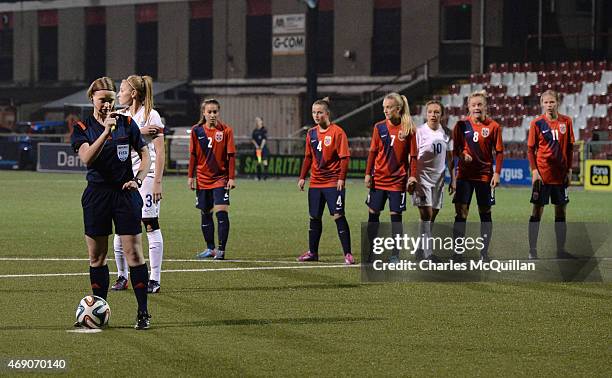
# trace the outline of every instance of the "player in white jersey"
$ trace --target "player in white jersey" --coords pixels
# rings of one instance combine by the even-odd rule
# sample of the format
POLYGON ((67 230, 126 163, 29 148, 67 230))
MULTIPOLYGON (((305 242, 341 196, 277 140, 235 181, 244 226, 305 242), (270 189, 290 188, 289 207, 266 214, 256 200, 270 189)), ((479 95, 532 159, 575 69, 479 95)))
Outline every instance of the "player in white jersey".
MULTIPOLYGON (((123 114, 132 117, 139 127, 142 135, 148 146, 151 159, 151 167, 139 190, 143 201, 142 214, 142 221, 146 229, 149 247, 149 255, 151 271, 147 289, 149 293, 156 293, 160 291, 160 279, 163 254, 163 239, 159 224, 160 201, 162 197, 162 181, 165 159, 165 149, 163 133, 164 126, 158 113, 153 107, 152 80, 151 76, 143 76, 131 75, 121 83, 118 99, 122 105, 127 105, 127 108, 123 110, 123 114)), ((122 290, 127 288, 128 267, 118 235, 115 235, 114 245, 118 274, 117 282, 112 286, 112 290, 122 290)), ((131 155, 133 166, 136 170, 140 165, 140 157, 136 154, 131 155)))
MULTIPOLYGON (((449 189, 449 194, 454 194, 456 183, 454 168, 454 161, 452 156, 453 144, 448 130, 440 124, 444 109, 440 102, 434 100, 426 103, 427 122, 417 127, 416 140, 418 152, 417 163, 417 186, 412 196, 412 202, 414 206, 418 206, 420 215, 420 234, 431 238, 431 227, 443 203, 443 194, 446 166, 448 166, 451 178, 449 189)), ((432 254, 431 246, 423 244, 423 258, 435 260, 436 256, 432 254)))

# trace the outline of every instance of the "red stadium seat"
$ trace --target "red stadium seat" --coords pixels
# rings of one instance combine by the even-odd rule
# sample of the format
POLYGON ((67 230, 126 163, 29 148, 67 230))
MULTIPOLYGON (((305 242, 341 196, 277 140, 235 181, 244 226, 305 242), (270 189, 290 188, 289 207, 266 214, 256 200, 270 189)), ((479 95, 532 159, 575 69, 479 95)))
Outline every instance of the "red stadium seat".
POLYGON ((512 63, 510 69, 511 72, 522 72, 521 64, 514 62, 516 63, 512 63))
POLYGON ((499 72, 498 69, 497 64, 495 63, 491 63, 492 64, 489 64, 488 70, 489 74, 491 72, 499 72))
POLYGON ((536 116, 540 114, 540 107, 537 105, 533 105, 529 107, 528 108, 528 115, 531 116, 536 116))
POLYGON ((470 74, 470 84, 474 85, 479 83, 479 75, 477 74, 470 74))
POLYGON ((601 71, 605 71, 607 67, 607 62, 605 61, 598 61, 595 65, 596 70, 601 71))
POLYGON ((528 114, 528 110, 525 106, 521 105, 518 105, 515 111, 518 116, 523 117, 527 116, 528 114))
POLYGON ((508 63, 501 63, 499 66, 499 72, 504 73, 509 72, 509 67, 508 63))
POLYGON ((557 83, 556 88, 557 86, 557 91, 560 93, 565 94, 569 93, 570 88, 569 87, 569 86, 561 82, 562 83, 557 83))
POLYGON ((486 84, 486 83, 490 82, 491 78, 491 74, 489 73, 485 73, 481 75, 480 76, 480 84, 486 84))
POLYGON ((566 62, 561 62, 558 67, 558 70, 565 73, 566 71, 567 73, 570 69, 570 65, 569 62, 565 61, 566 62))
POLYGON ((530 62, 526 62, 522 64, 522 68, 523 72, 533 72, 533 64, 530 62))
POLYGON ((600 71, 589 71, 587 74, 587 81, 590 82, 598 82, 600 81, 602 76, 602 72, 600 71))
POLYGON ((557 69, 557 63, 554 61, 548 63, 547 62, 545 66, 547 71, 556 71, 557 69))
POLYGON ((457 84, 452 84, 449 89, 449 94, 459 94, 460 88, 461 87, 457 84))
POLYGON ((571 63, 571 66, 572 70, 577 71, 581 70, 582 68, 582 62, 580 61, 575 61, 571 63))
POLYGON ((580 140, 589 141, 591 140, 592 136, 592 130, 586 128, 584 129, 580 129, 579 133, 580 137, 580 140))
POLYGON ((607 70, 612 70, 612 60, 611 60, 607 62, 607 70))
POLYGON ((583 70, 587 71, 589 70, 593 70, 594 68, 594 61, 590 60, 583 63, 583 70))

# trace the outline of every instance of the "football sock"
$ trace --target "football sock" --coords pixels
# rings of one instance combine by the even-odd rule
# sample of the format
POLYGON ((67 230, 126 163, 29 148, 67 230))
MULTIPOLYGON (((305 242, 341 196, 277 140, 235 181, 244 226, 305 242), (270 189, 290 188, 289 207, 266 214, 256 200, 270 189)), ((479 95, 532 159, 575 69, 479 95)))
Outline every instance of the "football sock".
POLYGON ((114 249, 115 259, 117 267, 118 275, 127 278, 128 276, 128 267, 127 260, 123 251, 121 240, 119 235, 115 234, 113 243, 114 245, 114 249))
POLYGON ((350 231, 348 223, 345 216, 341 216, 341 217, 335 220, 336 225, 339 238, 343 249, 343 253, 346 254, 351 253, 351 248, 350 231))
POLYGON ((314 254, 318 254, 318 250, 320 238, 322 233, 322 219, 314 219, 310 218, 309 235, 309 251, 314 254))
POLYGON ((256 173, 258 181, 259 180, 261 180, 262 172, 262 168, 261 164, 257 164, 256 169, 256 173))
MULTIPOLYGON (((396 234, 397 235, 401 235, 403 232, 402 214, 391 214, 390 216, 392 224, 391 223, 392 234, 395 239, 396 234)), ((400 251, 394 248, 392 252, 393 256, 399 256, 400 251)))
POLYGON ((148 269, 146 263, 134 267, 130 267, 130 279, 132 284, 133 290, 137 300, 139 312, 147 312, 147 289, 149 277, 148 276, 148 269))
POLYGON ((421 238, 422 242, 421 246, 424 254, 424 258, 429 258, 432 254, 432 249, 429 240, 431 237, 431 221, 425 221, 421 220, 420 225, 419 235, 422 239, 421 238))
POLYGON ((562 252, 565 250, 565 246, 567 229, 566 217, 555 217, 555 230, 557 249, 558 252, 562 252))
POLYGON ((201 226, 202 232, 207 245, 207 248, 212 250, 215 248, 214 231, 214 225, 213 216, 211 212, 201 212, 201 221, 202 219, 201 226))
POLYGON ((377 236, 380 224, 379 221, 380 213, 369 213, 367 228, 367 234, 369 246, 368 261, 372 260, 374 256, 372 250, 373 252, 373 248, 374 238, 377 236))
POLYGON ((230 223, 227 211, 218 211, 216 214, 217 220, 219 244, 218 242, 219 250, 225 251, 226 245, 228 238, 230 227, 230 223))
POLYGON ((100 267, 90 267, 90 281, 92 290, 94 295, 106 299, 108 291, 109 283, 109 270, 107 265, 100 267))
POLYGON ((453 227, 453 238, 455 239, 460 238, 464 238, 465 237, 466 227, 466 218, 463 218, 457 215, 456 217, 455 215, 455 221, 453 227))
POLYGON ((149 245, 149 257, 150 263, 151 275, 150 279, 155 281, 160 282, 161 268, 163 257, 163 239, 162 234, 160 229, 158 229, 150 232, 147 232, 147 236, 149 245))
POLYGON ((481 222, 480 227, 480 233, 483 240, 484 245, 482 251, 481 249, 481 254, 487 254, 492 236, 492 220, 491 213, 489 212, 487 213, 483 213, 479 214, 481 222))
POLYGON ((529 245, 530 250, 536 250, 540 224, 540 219, 536 217, 532 216, 531 216, 529 220, 529 227, 528 231, 529 245))

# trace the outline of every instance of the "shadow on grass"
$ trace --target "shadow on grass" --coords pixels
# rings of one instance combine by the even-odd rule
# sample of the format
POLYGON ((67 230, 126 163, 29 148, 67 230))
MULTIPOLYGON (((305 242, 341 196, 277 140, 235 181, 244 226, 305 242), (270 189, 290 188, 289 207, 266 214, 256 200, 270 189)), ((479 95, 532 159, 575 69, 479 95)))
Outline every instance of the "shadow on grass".
POLYGON ((272 286, 241 287, 216 287, 194 288, 189 287, 187 288, 174 288, 164 290, 165 293, 186 293, 209 292, 241 291, 284 291, 299 290, 322 289, 334 289, 357 288, 361 287, 361 284, 357 283, 340 283, 330 284, 324 283, 326 284, 315 284, 272 286))
MULTIPOLYGON (((152 323, 152 328, 173 328, 196 327, 238 326, 251 326, 274 325, 292 325, 323 324, 343 323, 352 322, 365 322, 386 320, 386 318, 364 317, 305 317, 303 318, 291 318, 269 319, 237 319, 215 320, 211 320, 184 322, 168 322, 152 323)), ((116 326, 112 328, 134 328, 130 326, 116 326)))
MULTIPOLYGON (((237 319, 215 320, 192 321, 186 322, 152 322, 151 330, 157 329, 174 328, 208 327, 227 326, 251 326, 274 325, 295 325, 318 324, 326 324, 356 322, 365 322, 386 320, 386 318, 376 317, 307 317, 305 318, 291 318, 269 319, 237 319)), ((36 331, 43 330, 60 331, 72 329, 65 326, 40 326, 9 325, 0 327, 0 331, 17 331, 32 330, 36 331)), ((108 329, 133 329, 133 325, 113 325, 108 329)))

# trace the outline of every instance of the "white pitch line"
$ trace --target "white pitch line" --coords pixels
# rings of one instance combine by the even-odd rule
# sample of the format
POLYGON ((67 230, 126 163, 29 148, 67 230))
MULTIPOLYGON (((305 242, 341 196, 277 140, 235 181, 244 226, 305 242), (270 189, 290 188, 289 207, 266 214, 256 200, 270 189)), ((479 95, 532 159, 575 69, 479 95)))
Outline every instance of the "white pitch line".
MULTIPOLYGON (((0 261, 39 261, 43 262, 56 261, 89 261, 89 258, 42 258, 20 257, 0 257, 0 261)), ((233 259, 226 259, 221 262, 242 263, 258 263, 281 264, 304 264, 302 262, 287 260, 255 260, 233 259)), ((163 262, 212 262, 217 263, 221 261, 210 259, 164 259, 163 262)), ((338 264, 331 262, 317 262, 317 264, 325 265, 326 264, 331 265, 338 264)), ((149 258, 144 260, 149 261, 149 258)))
MULTIPOLYGON (((195 272, 205 272, 228 271, 241 271, 276 270, 308 269, 342 268, 353 268, 360 267, 360 264, 350 265, 351 266, 343 265, 313 265, 291 266, 252 267, 246 267, 242 268, 238 267, 230 268, 216 268, 194 269, 182 269, 164 270, 160 273, 172 273, 195 272)), ((75 276, 84 276, 89 275, 89 272, 82 272, 78 273, 51 273, 29 274, 0 275, 0 278, 13 278, 36 277, 52 277, 75 276)), ((117 272, 110 271, 109 274, 116 274, 117 272)))

